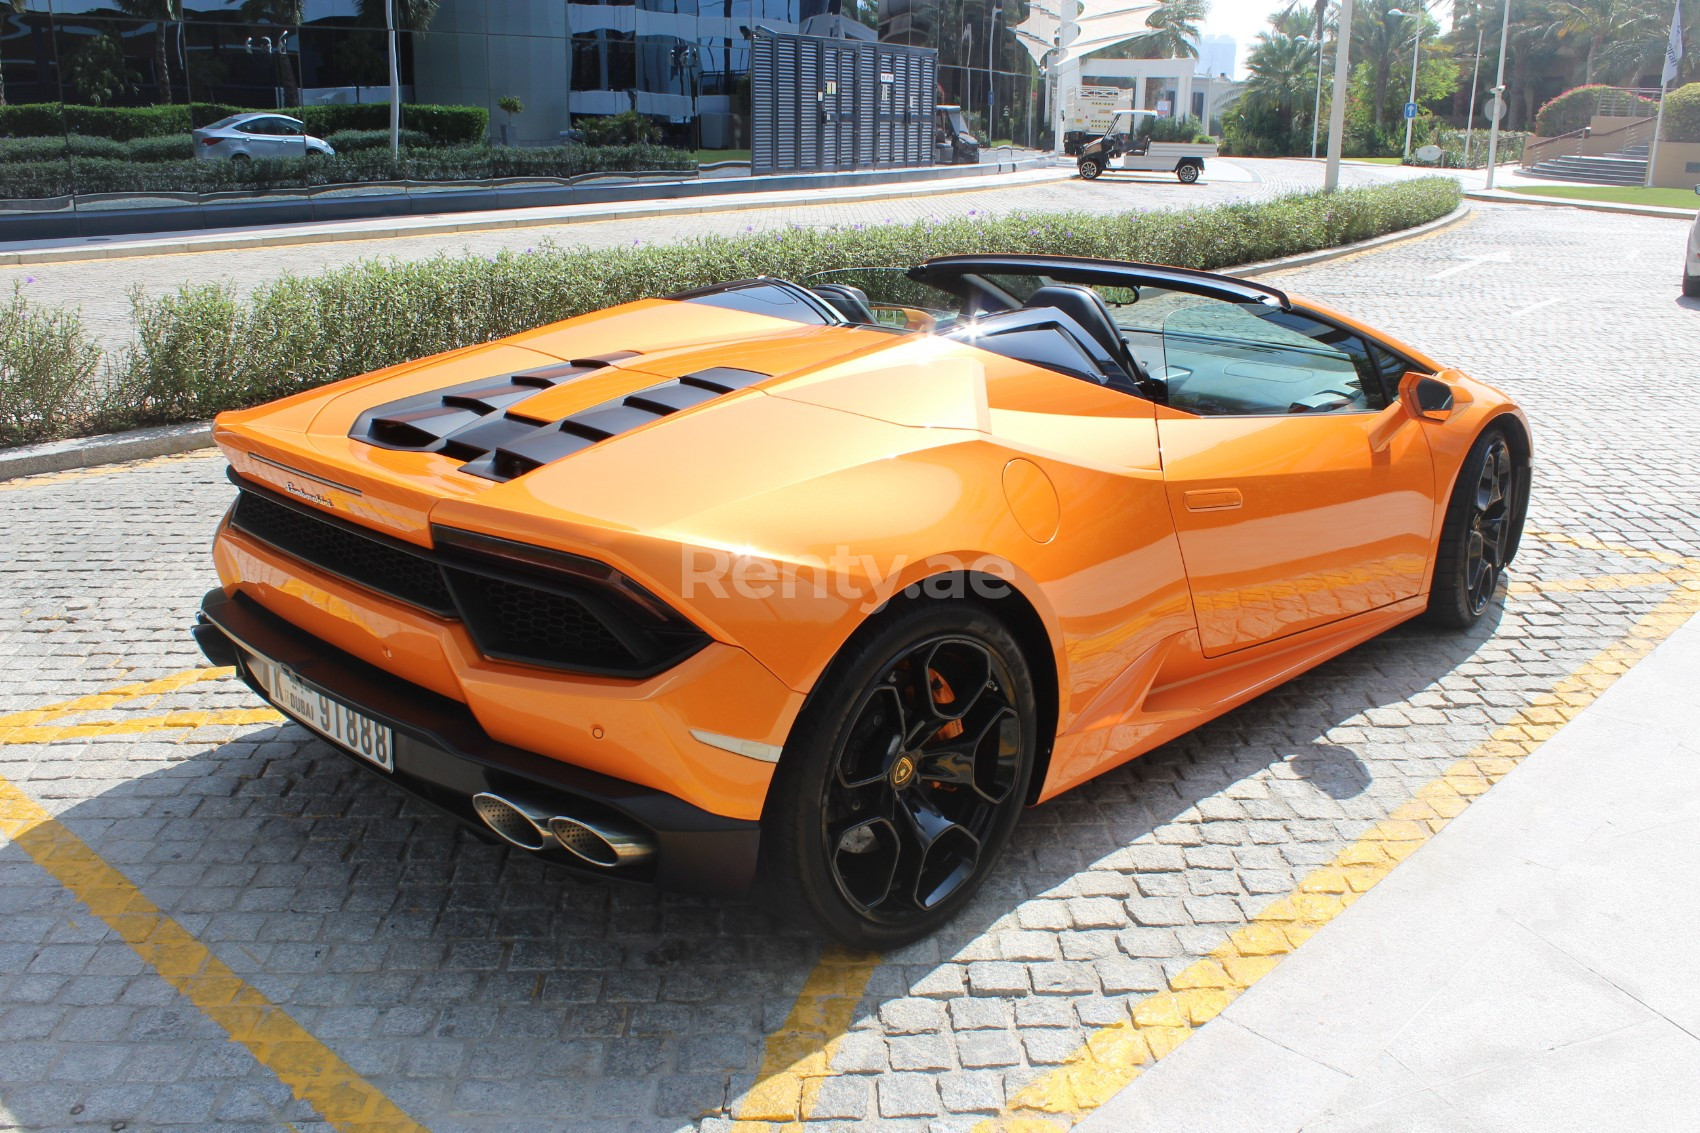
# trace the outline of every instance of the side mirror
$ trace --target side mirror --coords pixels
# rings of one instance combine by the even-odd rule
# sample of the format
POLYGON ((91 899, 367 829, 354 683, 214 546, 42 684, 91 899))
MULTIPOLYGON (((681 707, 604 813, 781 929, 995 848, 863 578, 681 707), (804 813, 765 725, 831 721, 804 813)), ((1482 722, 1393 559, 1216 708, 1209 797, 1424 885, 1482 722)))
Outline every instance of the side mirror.
POLYGON ((1695 185, 1695 191, 1697 195, 1700 195, 1700 184, 1695 185))
POLYGON ((1401 400, 1412 417, 1443 421, 1449 418, 1454 407, 1454 394, 1450 385, 1434 377, 1416 372, 1407 372, 1401 380, 1399 390, 1401 400))

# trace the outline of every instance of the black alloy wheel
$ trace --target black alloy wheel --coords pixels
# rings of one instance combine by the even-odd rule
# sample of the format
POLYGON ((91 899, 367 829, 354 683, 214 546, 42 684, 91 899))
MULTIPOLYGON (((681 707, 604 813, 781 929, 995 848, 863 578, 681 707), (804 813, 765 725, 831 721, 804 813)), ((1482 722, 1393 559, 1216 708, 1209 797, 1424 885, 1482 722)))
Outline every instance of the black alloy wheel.
POLYGON ((1090 157, 1083 157, 1078 164, 1078 170, 1081 177, 1086 180, 1096 179, 1102 171, 1102 167, 1097 159, 1090 157))
POLYGON ((1429 620, 1455 628, 1469 628, 1486 612, 1519 539, 1523 507, 1523 468, 1517 463, 1505 433, 1496 427, 1479 437, 1465 458, 1445 515, 1428 609, 1429 620))
POLYGON ((1014 639, 989 613, 962 603, 941 603, 905 609, 828 671, 835 684, 801 719, 774 781, 764 822, 764 875, 788 912, 852 947, 890 947, 916 938, 945 923, 973 893, 1001 853, 1023 805, 1036 747, 1034 699, 1030 674, 1014 639))
POLYGON ((1465 581, 1470 611, 1477 616, 1486 608, 1508 559, 1513 465, 1509 448, 1502 434, 1494 434, 1473 484, 1465 556, 1465 581))
POLYGON ((1187 184, 1193 184, 1198 180, 1200 171, 1198 166, 1189 163, 1178 166, 1176 172, 1179 182, 1187 184))

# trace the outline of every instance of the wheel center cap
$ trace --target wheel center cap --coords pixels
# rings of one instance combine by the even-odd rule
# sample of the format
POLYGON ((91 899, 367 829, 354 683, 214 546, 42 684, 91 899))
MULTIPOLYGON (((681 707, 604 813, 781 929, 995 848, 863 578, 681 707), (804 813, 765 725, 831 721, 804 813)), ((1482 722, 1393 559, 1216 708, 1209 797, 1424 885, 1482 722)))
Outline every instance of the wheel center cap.
POLYGON ((889 774, 891 785, 895 788, 904 788, 915 778, 916 766, 912 758, 907 755, 901 755, 892 766, 889 774))

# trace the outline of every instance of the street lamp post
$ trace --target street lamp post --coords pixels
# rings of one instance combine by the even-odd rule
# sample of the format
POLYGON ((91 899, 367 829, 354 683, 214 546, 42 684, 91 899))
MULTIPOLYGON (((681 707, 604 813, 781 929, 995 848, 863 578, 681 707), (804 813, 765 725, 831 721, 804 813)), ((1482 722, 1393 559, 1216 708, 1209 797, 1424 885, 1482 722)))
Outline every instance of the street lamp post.
MULTIPOLYGON (((1408 101, 1405 109, 1406 121, 1403 161, 1409 164, 1411 153, 1414 117, 1410 116, 1409 109, 1415 102, 1417 76, 1420 59, 1420 40, 1422 29, 1423 6, 1419 0, 1415 14, 1417 23, 1413 45, 1412 71, 1408 101)), ((1392 8, 1388 14, 1404 17, 1412 15, 1398 8, 1392 8)))
POLYGON ((1491 190, 1494 186, 1494 179, 1497 156, 1497 144, 1499 121, 1503 114, 1505 85, 1504 72, 1508 37, 1510 0, 1506 0, 1502 22, 1502 33, 1497 66, 1496 85, 1492 90, 1498 106, 1489 112, 1491 117, 1488 161, 1486 179, 1486 188, 1491 190))
POLYGON ((1320 121, 1320 111, 1323 76, 1323 53, 1325 37, 1324 24, 1327 0, 1318 0, 1316 7, 1316 66, 1317 74, 1313 114, 1310 156, 1313 160, 1317 157, 1320 121))
POLYGON ((1350 41, 1353 13, 1353 0, 1340 0, 1340 8, 1337 20, 1337 32, 1328 147, 1324 186, 1326 192, 1337 189, 1339 181, 1339 167, 1343 149, 1344 121, 1349 71, 1350 41))
POLYGON ((1464 167, 1469 168, 1470 149, 1473 132, 1474 109, 1479 79, 1479 65, 1482 54, 1483 38, 1484 29, 1478 23, 1478 44, 1473 59, 1472 81, 1469 104, 1464 152, 1464 167))
POLYGON ((995 99, 994 50, 997 22, 1002 10, 996 3, 989 8, 987 43, 987 70, 986 137, 982 140, 990 148, 993 131, 993 118, 995 99))

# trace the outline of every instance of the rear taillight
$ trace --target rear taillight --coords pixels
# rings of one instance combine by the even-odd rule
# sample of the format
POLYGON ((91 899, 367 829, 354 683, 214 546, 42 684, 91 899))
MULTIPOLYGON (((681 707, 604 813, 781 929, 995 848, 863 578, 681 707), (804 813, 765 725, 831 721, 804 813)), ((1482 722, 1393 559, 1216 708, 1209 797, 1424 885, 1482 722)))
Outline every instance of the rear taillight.
POLYGON ((224 139, 209 137, 200 139, 200 144, 207 146, 215 145, 224 139))

